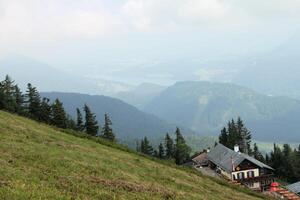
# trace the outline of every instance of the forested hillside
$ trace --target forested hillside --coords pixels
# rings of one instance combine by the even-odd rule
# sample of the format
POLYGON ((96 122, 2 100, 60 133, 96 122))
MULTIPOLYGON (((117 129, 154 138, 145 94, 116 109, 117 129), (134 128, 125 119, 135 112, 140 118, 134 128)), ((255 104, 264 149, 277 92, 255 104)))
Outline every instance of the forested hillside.
POLYGON ((179 82, 165 90, 147 105, 145 110, 173 123, 188 127, 198 133, 205 134, 218 134, 222 127, 226 125, 228 121, 239 116, 243 118, 256 140, 273 141, 299 141, 299 137, 298 133, 300 129, 300 124, 297 116, 300 116, 300 101, 284 97, 273 97, 260 94, 252 90, 239 86, 231 84, 203 82, 179 82))
MULTIPOLYGON (((76 118, 76 108, 81 108, 84 103, 88 104, 96 115, 99 123, 103 126, 104 118, 104 114, 107 113, 109 114, 112 120, 114 129, 117 134, 117 137, 122 140, 132 140, 146 136, 150 138, 154 138, 161 137, 167 132, 174 132, 177 125, 173 125, 151 114, 147 114, 128 104, 118 99, 113 98, 105 96, 94 95, 90 95, 74 93, 65 93, 53 92, 51 93, 41 93, 41 95, 46 97, 52 100, 52 101, 58 98, 63 102, 67 113, 76 118)), ((188 130, 184 129, 184 132, 188 132, 188 130)))

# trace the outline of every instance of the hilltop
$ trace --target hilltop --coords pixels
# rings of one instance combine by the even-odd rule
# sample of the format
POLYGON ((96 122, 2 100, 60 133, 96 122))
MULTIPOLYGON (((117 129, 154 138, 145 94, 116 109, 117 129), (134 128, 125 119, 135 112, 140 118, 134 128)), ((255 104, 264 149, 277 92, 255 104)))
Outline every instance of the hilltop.
POLYGON ((0 196, 4 199, 238 199, 258 199, 262 197, 247 190, 230 186, 223 182, 206 177, 190 170, 175 166, 169 163, 148 158, 116 145, 111 145, 104 141, 84 138, 65 133, 55 128, 15 115, 0 111, 0 196))

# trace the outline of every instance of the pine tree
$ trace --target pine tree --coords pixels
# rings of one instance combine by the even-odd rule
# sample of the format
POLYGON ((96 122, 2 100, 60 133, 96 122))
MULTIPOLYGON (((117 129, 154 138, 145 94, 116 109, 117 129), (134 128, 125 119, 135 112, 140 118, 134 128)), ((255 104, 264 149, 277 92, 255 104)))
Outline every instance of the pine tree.
POLYGON ((6 74, 5 80, 1 82, 1 86, 0 84, 1 90, 1 99, 0 106, 4 109, 10 112, 16 112, 15 107, 16 109, 16 101, 14 97, 14 93, 15 89, 14 81, 7 75, 6 74))
POLYGON ((50 104, 50 100, 47 98, 43 98, 41 103, 40 110, 41 111, 40 114, 40 120, 45 123, 50 124, 52 119, 51 120, 52 114, 52 106, 50 104))
POLYGON ((19 85, 15 85, 14 89, 15 105, 15 112, 17 112, 19 114, 24 115, 24 105, 25 99, 24 101, 24 96, 21 91, 19 87, 17 86, 19 85))
POLYGON ((249 130, 245 127, 243 122, 241 118, 239 116, 236 125, 237 141, 238 139, 237 144, 239 145, 240 149, 241 152, 247 154, 251 154, 251 134, 249 130))
POLYGON ((189 157, 191 150, 189 146, 186 143, 181 133, 179 128, 176 128, 176 133, 175 131, 176 138, 174 158, 175 158, 175 163, 178 165, 180 165, 187 161, 189 158, 189 157))
POLYGON ((153 156, 154 154, 153 148, 150 144, 150 143, 147 137, 145 137, 141 142, 141 152, 147 155, 149 155, 153 156))
POLYGON ((60 99, 56 99, 52 105, 52 124, 60 128, 67 128, 67 118, 66 113, 63 107, 63 104, 58 100, 60 99))
POLYGON ((231 149, 233 149, 235 145, 239 144, 237 143, 238 141, 238 136, 236 128, 236 124, 234 120, 232 118, 232 120, 228 122, 228 145, 227 147, 231 149))
POLYGON ((84 131, 84 125, 83 118, 81 112, 79 108, 76 109, 77 115, 76 126, 76 130, 79 131, 84 131))
POLYGON ((109 114, 105 114, 104 116, 105 120, 103 129, 102 130, 102 137, 109 140, 114 142, 115 140, 115 136, 111 127, 109 127, 113 124, 112 123, 108 115, 109 114))
POLYGON ((165 158, 165 151, 164 147, 162 143, 160 143, 158 149, 158 157, 162 159, 165 158))
POLYGON ((85 127, 86 133, 93 136, 97 136, 99 128, 98 123, 96 120, 96 118, 95 114, 91 112, 90 108, 85 104, 84 106, 85 116, 85 127))
POLYGON ((41 98, 36 88, 34 87, 29 83, 27 86, 27 95, 26 93, 27 102, 26 100, 28 112, 29 116, 30 117, 34 119, 39 121, 40 119, 40 112, 41 114, 40 108, 41 102, 41 98))
POLYGON ((233 149, 235 145, 239 145, 240 149, 240 151, 247 154, 252 155, 251 142, 251 133, 245 126, 241 118, 239 117, 236 123, 233 118, 229 123, 228 121, 228 129, 224 128, 221 130, 221 134, 219 136, 219 142, 224 145, 231 149, 233 149))
POLYGON ((295 162, 294 167, 295 179, 296 177, 299 181, 300 179, 300 145, 299 145, 298 149, 295 150, 295 162))
POLYGON ((275 169, 275 173, 277 177, 282 178, 284 177, 284 170, 285 170, 282 164, 284 161, 283 154, 280 148, 275 144, 274 143, 273 150, 270 155, 271 155, 270 160, 270 165, 275 169))
POLYGON ((287 181, 292 182, 297 181, 297 178, 296 180, 293 168, 293 162, 294 156, 293 158, 293 153, 292 149, 289 144, 284 144, 282 154, 283 152, 283 158, 284 162, 282 163, 284 170, 284 174, 283 174, 287 180, 287 181))
POLYGON ((5 109, 6 105, 5 97, 4 88, 2 82, 0 82, 0 110, 1 110, 5 109))
POLYGON ((226 128, 225 127, 221 130, 221 134, 219 136, 219 143, 223 144, 224 146, 228 146, 228 133, 226 128))
POLYGON ((265 160, 263 156, 259 150, 259 149, 256 143, 254 143, 253 153, 253 157, 258 160, 262 162, 265 162, 265 160))
POLYGON ((168 132, 165 137, 165 141, 164 141, 166 158, 169 159, 173 158, 174 154, 174 143, 172 139, 169 135, 168 132))

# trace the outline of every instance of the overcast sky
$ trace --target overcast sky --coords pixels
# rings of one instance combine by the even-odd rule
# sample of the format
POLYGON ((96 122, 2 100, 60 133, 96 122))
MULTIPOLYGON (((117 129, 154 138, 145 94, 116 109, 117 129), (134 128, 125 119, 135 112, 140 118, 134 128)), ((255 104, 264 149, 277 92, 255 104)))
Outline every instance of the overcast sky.
MULTIPOLYGON (((157 81, 161 83, 178 79, 169 74, 173 70, 184 71, 189 68, 193 69, 192 73, 202 72, 200 63, 206 60, 230 59, 235 57, 252 56, 269 52, 299 33, 300 19, 300 0, 294 0, 48 0, 0 0, 0 52, 2 56, 13 54, 24 55, 45 62, 56 68, 75 73, 108 79, 132 82, 157 81), (137 75, 136 80, 132 80, 131 74, 137 75), (194 70, 199 66, 199 70, 194 70)), ((210 76, 209 72, 204 72, 201 76, 210 76)))

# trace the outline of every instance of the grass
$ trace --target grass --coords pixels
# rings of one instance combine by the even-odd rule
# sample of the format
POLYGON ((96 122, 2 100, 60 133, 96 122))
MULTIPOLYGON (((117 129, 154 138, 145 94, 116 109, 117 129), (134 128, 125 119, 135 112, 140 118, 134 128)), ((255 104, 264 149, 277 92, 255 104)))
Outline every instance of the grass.
POLYGON ((234 187, 222 181, 218 181, 208 177, 203 176, 192 170, 176 166, 166 161, 161 161, 138 154, 122 146, 113 144, 99 139, 88 138, 75 132, 64 131, 17 116, 0 111, 0 199, 12 200, 17 199, 119 199, 224 199, 234 199, 238 200, 245 199, 264 199, 265 197, 245 189, 234 187))

